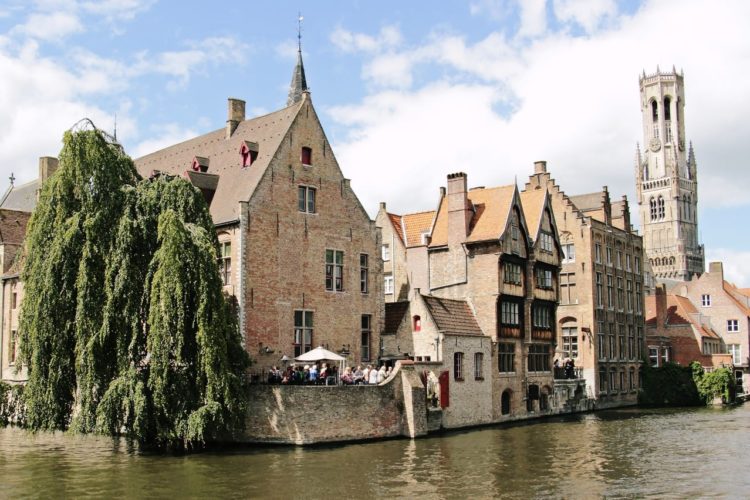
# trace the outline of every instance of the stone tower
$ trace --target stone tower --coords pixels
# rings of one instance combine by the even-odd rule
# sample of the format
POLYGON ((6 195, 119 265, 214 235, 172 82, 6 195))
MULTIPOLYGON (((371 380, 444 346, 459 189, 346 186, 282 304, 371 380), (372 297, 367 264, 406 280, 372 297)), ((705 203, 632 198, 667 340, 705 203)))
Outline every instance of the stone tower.
POLYGON ((688 281, 692 275, 704 273, 705 267, 703 247, 698 241, 697 201, 697 169, 692 144, 686 149, 685 134, 685 114, 684 74, 675 72, 674 66, 671 72, 660 72, 657 66, 657 73, 649 75, 644 74, 639 78, 644 152, 637 148, 636 157, 636 188, 640 213, 640 226, 642 231, 645 252, 657 281, 688 281))

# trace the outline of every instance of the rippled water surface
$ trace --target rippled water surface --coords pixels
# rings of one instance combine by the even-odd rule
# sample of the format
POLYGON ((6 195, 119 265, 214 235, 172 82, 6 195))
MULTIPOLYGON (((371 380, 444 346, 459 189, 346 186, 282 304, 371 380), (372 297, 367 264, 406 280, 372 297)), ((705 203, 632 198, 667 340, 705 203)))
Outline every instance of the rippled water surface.
POLYGON ((30 434, 14 428, 0 428, 0 498, 47 497, 258 498, 324 498, 334 500, 396 497, 411 498, 546 498, 652 497, 667 498, 750 498, 750 404, 739 407, 671 410, 624 410, 603 412, 524 425, 480 429, 417 440, 393 440, 362 444, 308 448, 244 448, 182 456, 142 454, 122 442, 99 437, 58 434, 30 434))

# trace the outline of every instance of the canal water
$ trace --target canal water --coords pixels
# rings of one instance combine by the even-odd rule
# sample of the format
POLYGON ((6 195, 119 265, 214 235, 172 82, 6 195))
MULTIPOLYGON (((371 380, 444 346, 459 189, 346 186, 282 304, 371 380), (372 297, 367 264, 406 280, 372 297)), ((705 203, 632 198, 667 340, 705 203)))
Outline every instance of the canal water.
POLYGON ((281 447, 243 448, 181 456, 138 453, 126 443, 100 437, 42 433, 34 435, 18 429, 0 427, 0 498, 110 497, 151 498, 261 498, 353 500, 376 498, 639 498, 750 498, 750 404, 731 408, 671 409, 632 409, 600 412, 522 425, 484 428, 415 440, 393 440, 356 444, 307 448, 281 447))

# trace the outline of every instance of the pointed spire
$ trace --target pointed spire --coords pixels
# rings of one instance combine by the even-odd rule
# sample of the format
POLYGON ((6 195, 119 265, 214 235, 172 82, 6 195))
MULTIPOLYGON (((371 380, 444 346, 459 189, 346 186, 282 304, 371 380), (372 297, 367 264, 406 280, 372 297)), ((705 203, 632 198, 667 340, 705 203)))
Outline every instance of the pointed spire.
POLYGON ((308 91, 304 68, 302 59, 301 44, 301 24, 303 17, 299 14, 298 21, 298 53, 297 62, 293 72, 287 102, 287 106, 290 106, 300 101, 304 92, 308 91))

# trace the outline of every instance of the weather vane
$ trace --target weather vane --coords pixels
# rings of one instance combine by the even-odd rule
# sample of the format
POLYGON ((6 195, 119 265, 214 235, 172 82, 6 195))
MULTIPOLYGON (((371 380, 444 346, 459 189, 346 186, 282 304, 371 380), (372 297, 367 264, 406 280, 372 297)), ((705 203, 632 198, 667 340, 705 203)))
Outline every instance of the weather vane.
POLYGON ((304 19, 300 12, 298 12, 298 49, 301 53, 301 27, 303 19, 304 19))
POLYGON ((11 187, 14 186, 15 177, 13 173, 12 172, 9 178, 11 187))

